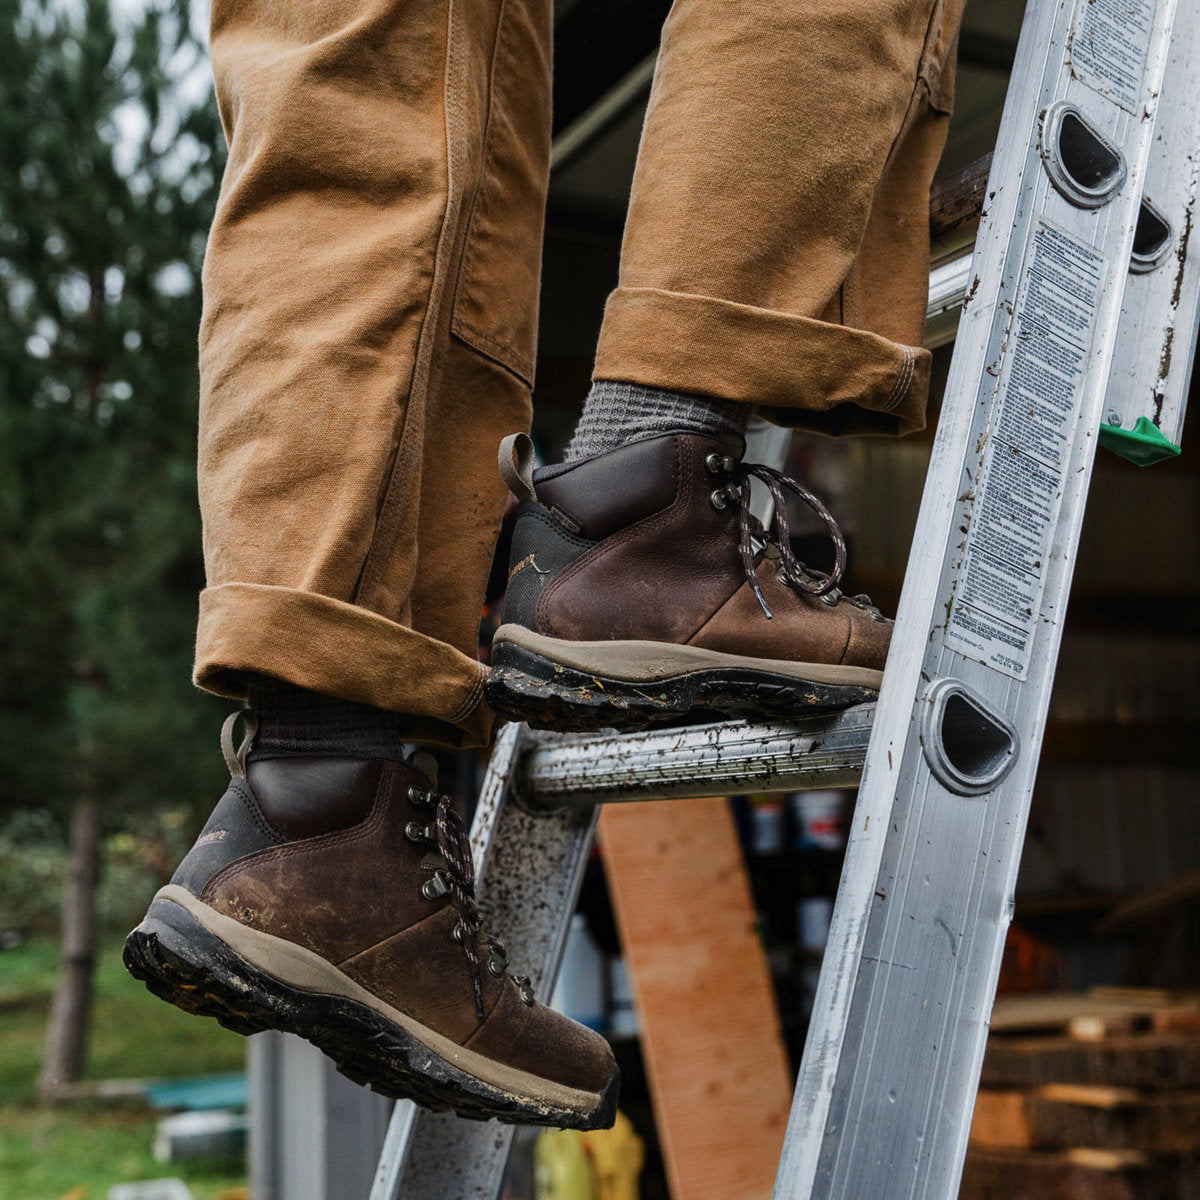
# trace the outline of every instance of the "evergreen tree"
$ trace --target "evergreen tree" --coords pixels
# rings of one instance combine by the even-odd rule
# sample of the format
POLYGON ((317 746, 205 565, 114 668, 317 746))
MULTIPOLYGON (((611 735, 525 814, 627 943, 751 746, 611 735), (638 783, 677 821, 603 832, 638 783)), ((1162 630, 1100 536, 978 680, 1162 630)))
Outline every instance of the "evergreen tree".
POLYGON ((224 148, 202 48, 192 31, 187 0, 157 0, 127 29, 115 21, 107 0, 83 0, 72 8, 44 0, 0 0, 0 358, 0 808, 45 807, 72 813, 73 878, 64 915, 64 992, 74 993, 66 1047, 51 1048, 44 1076, 71 1077, 82 1064, 81 1007, 90 988, 91 904, 100 826, 114 827, 150 804, 209 801, 221 775, 211 750, 214 704, 188 683, 197 593, 202 581, 194 460, 199 273, 224 148))

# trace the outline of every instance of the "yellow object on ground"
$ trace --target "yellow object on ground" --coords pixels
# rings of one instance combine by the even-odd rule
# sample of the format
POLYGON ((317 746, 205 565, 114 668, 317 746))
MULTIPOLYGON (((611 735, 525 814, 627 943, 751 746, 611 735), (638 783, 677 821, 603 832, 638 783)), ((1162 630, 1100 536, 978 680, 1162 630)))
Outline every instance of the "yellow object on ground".
POLYGON ((534 1150, 535 1200, 599 1200, 596 1182, 582 1134, 573 1130, 555 1130, 547 1129, 538 1136, 534 1150))
POLYGON ((627 1116, 618 1111, 613 1129, 587 1133, 569 1130, 547 1130, 540 1134, 535 1145, 535 1200, 639 1200, 639 1178, 645 1159, 644 1145, 627 1116))
POLYGON ((583 1140, 591 1155, 593 1171, 598 1184, 597 1200, 638 1200, 640 1174, 645 1161, 644 1143, 625 1114, 618 1111, 613 1129, 583 1134, 583 1140))

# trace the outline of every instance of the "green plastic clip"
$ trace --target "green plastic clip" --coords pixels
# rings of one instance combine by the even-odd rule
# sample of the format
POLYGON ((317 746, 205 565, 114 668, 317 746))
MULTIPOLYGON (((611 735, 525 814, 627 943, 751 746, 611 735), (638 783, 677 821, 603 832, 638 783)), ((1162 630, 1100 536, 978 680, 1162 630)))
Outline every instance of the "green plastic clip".
POLYGON ((1147 466, 1177 456, 1181 453, 1181 447, 1171 442, 1148 417, 1140 417, 1132 430, 1106 424, 1101 426, 1099 436, 1100 444, 1139 466, 1147 466))

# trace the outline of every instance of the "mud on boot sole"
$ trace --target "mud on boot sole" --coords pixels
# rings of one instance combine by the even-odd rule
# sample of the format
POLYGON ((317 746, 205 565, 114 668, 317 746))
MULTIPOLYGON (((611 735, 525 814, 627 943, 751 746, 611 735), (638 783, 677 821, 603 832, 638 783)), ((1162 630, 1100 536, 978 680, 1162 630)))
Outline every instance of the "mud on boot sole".
MULTIPOLYGON (((543 653, 500 638, 493 644, 492 665, 484 690, 489 704, 506 717, 527 722, 531 727, 566 732, 584 732, 608 728, 624 731, 638 731, 698 716, 784 722, 815 711, 835 710, 878 699, 878 685, 813 681, 792 675, 741 666, 694 666, 678 674, 634 681, 566 665, 543 653)), ((848 667, 846 674, 881 677, 881 673, 848 667)))
MULTIPOLYGON (((301 1036, 323 1050, 346 1077, 387 1097, 410 1099, 433 1111, 452 1111, 464 1118, 587 1130, 612 1126, 615 1115, 620 1076, 614 1075, 601 1094, 575 1092, 583 1104, 569 1104, 517 1092, 479 1078, 451 1062, 382 1012, 349 997, 309 991, 292 985, 247 961, 184 907, 159 892, 142 922, 126 939, 123 956, 126 968, 154 994, 188 1012, 212 1017, 242 1035, 273 1028, 301 1036)), ((574 1091, 545 1081, 549 1090, 574 1091)))

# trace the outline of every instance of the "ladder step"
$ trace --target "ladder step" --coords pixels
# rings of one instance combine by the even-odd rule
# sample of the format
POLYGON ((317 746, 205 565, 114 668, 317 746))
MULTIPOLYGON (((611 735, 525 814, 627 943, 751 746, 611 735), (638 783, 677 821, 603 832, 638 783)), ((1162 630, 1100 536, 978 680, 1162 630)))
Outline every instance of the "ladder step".
POLYGON ((732 722, 685 726, 638 733, 562 734, 529 731, 521 741, 514 767, 515 790, 527 807, 549 809, 614 802, 713 796, 745 792, 795 791, 858 786, 876 705, 869 703, 834 712, 805 717, 787 725, 732 722))

